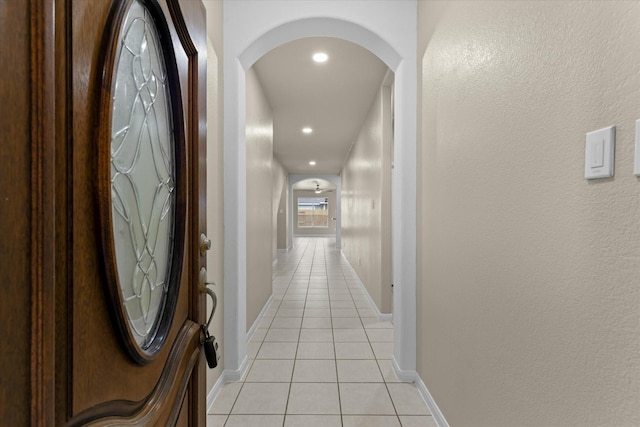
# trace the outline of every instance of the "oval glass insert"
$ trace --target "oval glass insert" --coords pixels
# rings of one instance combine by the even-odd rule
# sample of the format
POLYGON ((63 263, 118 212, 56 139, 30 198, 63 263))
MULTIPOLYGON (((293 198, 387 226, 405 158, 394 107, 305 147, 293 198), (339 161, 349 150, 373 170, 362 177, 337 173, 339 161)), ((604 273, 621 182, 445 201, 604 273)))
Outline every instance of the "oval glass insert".
POLYGON ((171 99, 164 56, 155 23, 149 12, 140 1, 134 0, 126 14, 119 37, 112 90, 111 151, 111 189, 112 223, 118 282, 124 312, 132 337, 142 351, 149 348, 155 337, 162 317, 169 290, 174 228, 176 217, 176 146, 172 120, 171 99))

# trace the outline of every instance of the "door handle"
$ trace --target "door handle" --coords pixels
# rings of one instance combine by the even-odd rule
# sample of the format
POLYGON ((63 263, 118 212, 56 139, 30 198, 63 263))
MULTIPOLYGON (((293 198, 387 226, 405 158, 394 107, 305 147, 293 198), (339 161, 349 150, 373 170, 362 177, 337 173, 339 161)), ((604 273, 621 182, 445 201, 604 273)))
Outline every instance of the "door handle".
POLYGON ((209 282, 205 279, 207 279, 207 271, 203 266, 200 270, 199 281, 199 289, 201 293, 205 293, 211 297, 213 303, 211 313, 208 320, 204 326, 206 326, 207 330, 213 318, 217 305, 217 297, 214 291, 207 286, 211 285, 215 285, 215 282, 209 282))
POLYGON ((200 238, 200 242, 199 247, 201 256, 205 254, 206 252, 207 251, 211 249, 212 245, 212 243, 210 239, 203 233, 201 233, 200 238))
POLYGON ((208 285, 215 285, 215 282, 206 282, 207 271, 203 266, 200 271, 199 284, 200 292, 205 293, 212 298, 212 309, 210 314, 206 323, 201 325, 201 328, 204 335, 204 341, 202 342, 205 352, 205 356, 208 366, 212 369, 216 367, 220 358, 219 346, 214 336, 209 333, 209 327, 214 315, 217 305, 217 297, 213 289, 208 288, 208 285))

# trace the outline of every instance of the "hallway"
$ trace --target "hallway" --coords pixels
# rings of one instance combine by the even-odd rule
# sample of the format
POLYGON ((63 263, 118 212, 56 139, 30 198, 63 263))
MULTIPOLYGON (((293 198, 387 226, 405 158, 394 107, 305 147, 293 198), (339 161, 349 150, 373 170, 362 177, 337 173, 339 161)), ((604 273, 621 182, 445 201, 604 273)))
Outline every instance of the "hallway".
POLYGON ((335 238, 297 238, 294 249, 280 255, 273 269, 273 299, 248 344, 249 367, 243 381, 225 384, 207 415, 207 427, 295 426, 314 427, 350 426, 389 427, 435 426, 426 406, 414 385, 398 382, 391 365, 393 331, 391 322, 379 322, 353 269, 335 246, 335 238))

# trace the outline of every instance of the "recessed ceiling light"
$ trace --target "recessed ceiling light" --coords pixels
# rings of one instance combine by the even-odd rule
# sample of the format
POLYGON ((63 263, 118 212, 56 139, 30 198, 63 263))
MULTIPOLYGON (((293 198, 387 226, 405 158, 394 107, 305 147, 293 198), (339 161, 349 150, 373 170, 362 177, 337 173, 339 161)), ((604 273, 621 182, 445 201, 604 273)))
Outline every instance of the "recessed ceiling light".
POLYGON ((302 130, 303 133, 308 134, 312 133, 313 131, 314 130, 310 127, 304 127, 302 130))
POLYGON ((311 161, 310 160, 309 165, 314 166, 316 165, 316 162, 315 161, 311 161))
POLYGON ((327 61, 328 60, 328 56, 326 53, 322 52, 318 52, 313 55, 313 59, 315 62, 322 63, 327 61))

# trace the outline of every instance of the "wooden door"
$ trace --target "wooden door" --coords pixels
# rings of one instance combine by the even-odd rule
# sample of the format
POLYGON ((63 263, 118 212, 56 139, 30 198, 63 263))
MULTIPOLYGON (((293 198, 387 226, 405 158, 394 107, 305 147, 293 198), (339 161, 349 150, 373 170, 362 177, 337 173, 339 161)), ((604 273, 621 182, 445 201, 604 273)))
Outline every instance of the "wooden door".
POLYGON ((42 1, 36 0, 22 1, 0 0, 0 280, 2 292, 0 299, 0 426, 30 426, 53 425, 54 366, 53 353, 55 239, 54 224, 55 189, 54 164, 54 81, 53 10, 42 1))
POLYGON ((199 272, 206 262, 199 248, 199 236, 205 229, 205 125, 206 25, 203 3, 195 0, 58 0, 56 6, 56 226, 55 425, 165 425, 204 426, 205 377, 201 347, 206 295, 199 290, 199 272), (126 150, 128 158, 117 157, 126 150))

